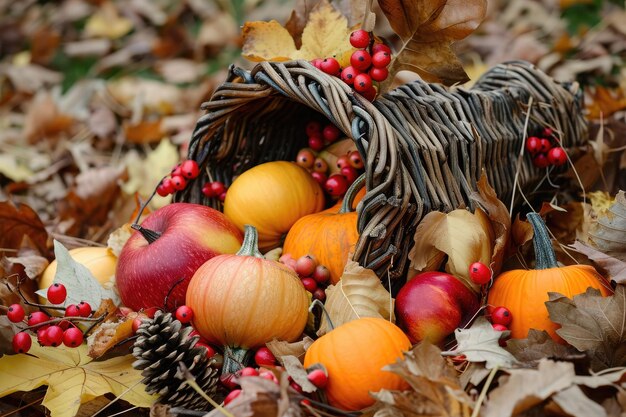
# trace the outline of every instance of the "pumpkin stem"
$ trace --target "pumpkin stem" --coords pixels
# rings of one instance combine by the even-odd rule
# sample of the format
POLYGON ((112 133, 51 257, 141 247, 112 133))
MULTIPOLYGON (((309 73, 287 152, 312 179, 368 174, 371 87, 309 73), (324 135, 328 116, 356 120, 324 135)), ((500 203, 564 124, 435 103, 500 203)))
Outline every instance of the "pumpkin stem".
POLYGON ((259 258, 266 259, 265 258, 258 248, 258 233, 255 227, 250 225, 244 225, 244 237, 242 245, 236 255, 243 256, 251 256, 259 258))
POLYGON ((546 269, 559 267, 558 266, 555 253, 551 243, 550 237, 546 225, 538 213, 528 213, 527 218, 531 225, 534 233, 533 238, 533 245, 535 253, 536 261, 535 269, 546 269))
POLYGON ((234 373, 244 368, 252 355, 253 351, 244 348, 240 348, 228 346, 225 346, 224 351, 224 360, 222 370, 222 374, 234 373))
POLYGON ((348 213, 352 211, 352 205, 355 197, 358 192, 363 186, 365 182, 365 173, 363 173, 353 182, 347 190, 344 197, 343 201, 338 214, 343 214, 348 213))
POLYGON ((131 224, 131 228, 140 232, 143 237, 147 240, 148 244, 150 244, 157 240, 161 235, 161 233, 153 230, 144 228, 140 225, 136 223, 131 224))

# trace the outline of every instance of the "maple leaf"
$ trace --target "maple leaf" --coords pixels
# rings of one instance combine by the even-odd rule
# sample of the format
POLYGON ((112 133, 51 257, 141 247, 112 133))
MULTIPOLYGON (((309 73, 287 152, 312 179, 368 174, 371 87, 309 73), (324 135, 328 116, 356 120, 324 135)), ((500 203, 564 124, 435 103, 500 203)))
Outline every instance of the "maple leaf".
POLYGON ((282 61, 302 59, 307 60, 322 58, 335 57, 342 67, 349 65, 350 56, 354 50, 349 41, 351 30, 348 26, 348 20, 326 0, 321 0, 311 11, 308 16, 308 20, 301 34, 301 47, 297 49, 294 39, 288 30, 275 20, 268 22, 258 21, 245 23, 243 29, 243 42, 242 54, 245 58, 255 62, 264 61, 282 61))
POLYGON ((31 240, 42 253, 45 253, 48 234, 43 223, 35 211, 27 205, 23 204, 14 205, 12 202, 0 202, 0 248, 7 249, 18 249, 20 246, 24 237, 28 236, 31 240))
POLYGON ((520 363, 534 367, 540 360, 545 358, 560 359, 576 359, 587 358, 579 353, 569 345, 560 344, 555 342, 546 331, 541 331, 534 329, 530 329, 526 339, 512 339, 507 342, 506 350, 510 352, 520 363))
POLYGON ((157 397, 146 394, 144 385, 140 383, 142 379, 141 373, 130 366, 135 358, 131 355, 121 356, 98 362, 88 356, 86 343, 74 349, 63 346, 55 347, 40 347, 34 337, 29 354, 4 355, 0 360, 0 397, 19 391, 30 391, 46 384, 48 388, 42 404, 50 411, 52 417, 70 417, 75 415, 81 404, 106 393, 111 393, 130 403, 139 407, 150 407, 157 397))
POLYGON ((626 365, 626 286, 620 284, 616 288, 613 296, 602 297, 600 292, 593 288, 588 288, 586 292, 571 299, 557 293, 549 293, 550 298, 546 305, 551 320, 561 325, 560 329, 556 330, 558 335, 581 352, 587 352, 591 358, 591 366, 595 371, 614 367, 626 365))
MULTIPOLYGON (((473 32, 483 20, 486 13, 487 0, 430 0, 424 1, 402 0, 378 0, 379 6, 387 17, 392 28, 401 39, 403 44, 390 65, 389 70, 390 74, 395 74, 402 70, 409 70, 418 73, 422 79, 428 82, 441 82, 447 85, 468 81, 468 77, 461 63, 450 47, 451 43, 464 38, 473 32)), ((394 76, 390 76, 387 86, 394 76)))

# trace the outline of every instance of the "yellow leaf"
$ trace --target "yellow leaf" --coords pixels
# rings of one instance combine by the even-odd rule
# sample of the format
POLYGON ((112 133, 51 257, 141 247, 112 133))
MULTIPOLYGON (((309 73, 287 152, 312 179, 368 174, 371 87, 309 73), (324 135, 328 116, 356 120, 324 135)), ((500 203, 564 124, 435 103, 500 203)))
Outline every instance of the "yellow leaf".
POLYGON ((130 366, 135 358, 131 355, 111 358, 105 361, 95 362, 87 354, 87 345, 83 344, 77 348, 59 347, 40 347, 34 337, 33 344, 28 354, 5 355, 0 360, 0 397, 19 391, 30 391, 43 385, 49 386, 42 404, 50 411, 52 417, 70 417, 75 415, 81 404, 107 393, 111 393, 130 403, 139 407, 150 407, 155 401, 157 397, 146 394, 144 385, 139 382, 143 379, 140 372, 130 366))
POLYGON ((97 12, 90 17, 85 26, 85 34, 89 37, 102 37, 112 39, 120 38, 132 30, 133 26, 132 22, 130 20, 120 16, 112 3, 106 1, 97 12))
POLYGON ((311 12, 307 23, 302 33, 302 47, 298 50, 290 33, 276 21, 264 22, 248 22, 244 25, 243 32, 244 43, 242 53, 245 58, 255 62, 262 61, 283 61, 293 59, 311 60, 317 58, 335 57, 343 67, 348 65, 350 56, 354 49, 349 42, 351 30, 345 17, 325 0, 319 2, 311 12))

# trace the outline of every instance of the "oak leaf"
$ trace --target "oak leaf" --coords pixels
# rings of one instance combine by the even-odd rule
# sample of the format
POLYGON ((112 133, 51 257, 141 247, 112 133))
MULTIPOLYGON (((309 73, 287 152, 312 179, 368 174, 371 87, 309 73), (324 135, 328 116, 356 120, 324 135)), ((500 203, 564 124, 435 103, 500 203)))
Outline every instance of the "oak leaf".
POLYGON ((111 393, 132 404, 141 407, 149 407, 157 398, 147 394, 144 385, 139 382, 143 379, 140 372, 131 367, 134 358, 130 355, 122 356, 99 362, 94 361, 87 354, 86 343, 76 348, 58 347, 40 347, 34 337, 29 354, 4 355, 0 360, 0 397, 19 391, 30 391, 46 384, 48 388, 42 404, 50 411, 52 417, 70 417, 75 415, 81 404, 106 393, 111 393))
MULTIPOLYGON (((349 60, 354 48, 350 45, 349 38, 351 32, 347 19, 326 0, 321 0, 311 11, 308 15, 308 20, 301 33, 301 47, 297 49, 295 40, 287 29, 274 20, 268 22, 258 21, 245 23, 243 29, 243 47, 242 54, 245 58, 255 62, 264 61, 310 60, 321 58, 335 57, 342 67, 349 65, 349 60)), ((301 25, 301 23, 293 23, 293 25, 301 25)), ((292 29, 296 33, 297 29, 292 29)))

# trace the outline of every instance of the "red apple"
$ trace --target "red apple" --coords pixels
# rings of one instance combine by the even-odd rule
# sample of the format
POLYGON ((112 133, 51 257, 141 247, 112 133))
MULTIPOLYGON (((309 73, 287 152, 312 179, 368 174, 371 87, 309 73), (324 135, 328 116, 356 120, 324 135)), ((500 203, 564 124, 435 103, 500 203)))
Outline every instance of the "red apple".
POLYGON ((415 276, 400 289, 396 298, 395 308, 397 323, 409 337, 412 343, 416 343, 422 340, 428 340, 432 343, 437 344, 441 342, 458 327, 462 326, 471 319, 478 309, 480 305, 478 296, 458 279, 452 275, 440 272, 424 272, 415 276))
POLYGON ((149 215, 127 241, 119 256, 116 272, 116 282, 123 304, 136 311, 152 307, 164 308, 170 310, 185 303, 185 295, 191 277, 202 264, 216 255, 236 253, 241 246, 243 237, 241 232, 228 218, 218 211, 202 205, 186 203, 173 203, 155 211, 149 215), (165 306, 165 299, 170 291, 167 301, 165 306))

